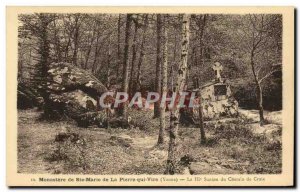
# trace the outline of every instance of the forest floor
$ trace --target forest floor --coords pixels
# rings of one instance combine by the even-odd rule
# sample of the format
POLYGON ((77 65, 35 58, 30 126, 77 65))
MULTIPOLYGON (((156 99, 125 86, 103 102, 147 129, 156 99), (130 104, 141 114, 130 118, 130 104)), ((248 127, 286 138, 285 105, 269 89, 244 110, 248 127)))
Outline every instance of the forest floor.
MULTIPOLYGON (((81 174, 163 174, 165 169, 168 145, 168 136, 166 131, 166 145, 156 146, 159 123, 159 119, 152 119, 152 111, 137 111, 131 110, 130 114, 135 121, 135 127, 128 129, 102 129, 94 127, 86 128, 78 128, 74 122, 66 120, 50 122, 38 119, 42 113, 34 109, 31 110, 18 110, 18 172, 23 173, 81 174), (78 134, 82 140, 76 144, 55 142, 55 136, 63 130, 78 134)), ((178 131, 178 160, 187 155, 192 162, 187 167, 182 161, 178 161, 177 174, 253 174, 280 173, 282 164, 281 133, 282 126, 281 121, 281 112, 265 112, 269 124, 261 128, 258 123, 258 111, 241 110, 240 117, 219 122, 211 121, 205 123, 207 140, 206 144, 199 144, 199 128, 193 127, 181 127, 178 131)))

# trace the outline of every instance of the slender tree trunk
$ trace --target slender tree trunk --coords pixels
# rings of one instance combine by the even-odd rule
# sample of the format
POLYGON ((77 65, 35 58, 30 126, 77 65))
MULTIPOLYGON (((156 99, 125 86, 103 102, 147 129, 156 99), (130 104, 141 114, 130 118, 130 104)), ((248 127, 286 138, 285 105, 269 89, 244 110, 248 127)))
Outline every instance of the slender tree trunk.
MULTIPOLYGON (((128 93, 128 88, 129 64, 129 47, 130 39, 129 41, 131 22, 131 14, 127 14, 126 19, 125 36, 125 42, 123 64, 123 75, 122 90, 123 92, 128 93)), ((128 102, 125 102, 122 107, 121 112, 122 116, 127 119, 128 115, 128 105, 127 107, 128 102)))
POLYGON ((98 30, 96 40, 96 44, 94 54, 94 58, 92 66, 92 73, 96 72, 95 71, 97 60, 98 56, 99 42, 99 32, 98 30))
POLYGON ((145 48, 146 34, 148 23, 148 15, 146 15, 145 18, 142 35, 142 40, 140 48, 141 52, 140 50, 140 55, 138 63, 137 77, 136 80, 137 90, 141 91, 141 69, 142 63, 144 59, 145 53, 145 48))
POLYGON ((91 50, 91 46, 89 46, 86 57, 84 67, 84 69, 87 69, 88 68, 88 64, 91 50))
POLYGON ((105 44, 101 41, 101 42, 99 41, 100 37, 100 34, 99 31, 96 39, 96 46, 94 54, 95 55, 92 68, 93 73, 95 74, 97 73, 97 69, 100 68, 101 68, 101 63, 98 64, 97 61, 98 63, 99 54, 102 48, 105 44))
MULTIPOLYGON (((179 95, 181 91, 183 91, 185 87, 186 83, 187 62, 188 58, 189 42, 189 15, 185 14, 184 14, 182 18, 182 30, 181 51, 181 61, 178 70, 178 74, 177 81, 175 89, 175 93, 179 95)), ((167 174, 171 174, 171 175, 175 174, 175 165, 177 161, 176 159, 177 151, 176 146, 177 136, 177 132, 179 124, 179 110, 176 106, 171 111, 170 118, 169 139, 168 159, 167 160, 166 170, 165 173, 167 174)))
POLYGON ((68 62, 69 61, 68 57, 69 59, 69 47, 71 43, 71 39, 70 36, 67 44, 65 48, 65 52, 64 59, 65 62, 68 62))
POLYGON ((257 93, 258 107, 260 119, 260 124, 262 127, 265 123, 264 115, 263 102, 262 95, 262 91, 260 83, 258 83, 257 86, 257 93))
POLYGON ((173 62, 176 63, 176 59, 177 45, 177 36, 175 33, 174 44, 173 57, 173 62))
MULTIPOLYGON (((168 33, 166 23, 166 17, 164 17, 164 30, 163 53, 163 57, 162 74, 161 73, 162 79, 161 83, 162 91, 162 95, 165 94, 167 94, 167 89, 168 77, 167 79, 168 71, 168 41, 167 37, 168 33)), ((158 144, 163 144, 164 142, 164 138, 165 122, 165 111, 166 107, 165 104, 161 107, 160 116, 160 126, 158 140, 158 144)))
POLYGON ((121 14, 119 14, 118 23, 118 40, 117 53, 118 57, 117 68, 116 75, 118 79, 119 75, 119 70, 121 62, 121 53, 120 48, 121 40, 120 42, 121 35, 121 31, 120 33, 121 29, 121 14))
MULTIPOLYGON (((157 93, 161 96, 161 72, 162 54, 162 45, 161 41, 163 37, 162 30, 162 17, 164 17, 160 14, 157 14, 157 50, 156 55, 157 53, 156 64, 156 72, 155 85, 155 89, 157 93)), ((154 105, 154 118, 158 118, 160 115, 160 104, 159 102, 155 102, 154 105)))
POLYGON ((88 67, 88 62, 90 57, 90 53, 92 48, 92 46, 94 42, 95 33, 95 29, 94 28, 93 33, 91 39, 91 41, 88 47, 87 54, 86 55, 85 64, 84 68, 87 69, 88 67))
POLYGON ((30 48, 29 53, 29 63, 31 66, 32 62, 32 48, 30 48))
MULTIPOLYGON (((64 60, 65 62, 69 62, 68 58, 69 56, 69 48, 71 43, 71 39, 73 35, 74 29, 75 29, 73 26, 70 32, 69 30, 67 36, 66 33, 66 28, 64 31, 64 38, 66 39, 68 38, 67 44, 64 49, 64 60)), ((64 16, 63 19, 64 24, 65 26, 65 21, 66 23, 64 16)))
POLYGON ((50 46, 48 38, 48 26, 49 22, 50 22, 47 14, 40 13, 39 17, 41 24, 41 28, 38 35, 39 37, 39 49, 38 53, 39 55, 38 72, 35 77, 38 82, 40 88, 41 94, 44 100, 44 117, 47 118, 51 118, 51 113, 52 113, 51 109, 49 96, 50 96, 49 92, 47 90, 47 83, 46 85, 48 75, 50 56, 50 46))
POLYGON ((107 78, 106 87, 109 88, 110 86, 110 65, 111 61, 110 63, 111 59, 111 50, 110 46, 111 42, 111 35, 109 38, 108 48, 108 52, 107 67, 107 78))
POLYGON ((53 22, 54 26, 54 40, 56 55, 56 62, 60 62, 62 57, 61 49, 60 47, 61 45, 59 37, 57 33, 56 23, 55 21, 53 22))
POLYGON ((200 136, 200 144, 204 144, 206 143, 206 139, 204 127, 203 112, 202 100, 200 99, 202 99, 201 96, 201 91, 199 91, 199 120, 200 136))
POLYGON ((177 35, 175 34, 174 46, 173 55, 173 61, 170 71, 171 86, 171 90, 174 91, 174 69, 176 65, 176 60, 177 44, 177 35))
POLYGON ((171 90, 173 93, 174 89, 174 76, 173 78, 174 74, 173 76, 174 72, 174 62, 173 65, 171 67, 170 71, 171 85, 171 90))
POLYGON ((251 61, 250 61, 252 73, 253 73, 254 79, 256 86, 257 103, 258 108, 259 112, 260 121, 260 125, 263 126, 265 122, 264 115, 263 103, 262 96, 262 91, 261 86, 256 73, 255 71, 254 54, 254 50, 255 52, 254 48, 251 52, 251 61))
POLYGON ((198 62, 198 57, 197 50, 198 46, 197 44, 194 48, 193 53, 193 62, 192 60, 193 64, 194 65, 198 66, 199 60, 198 62))
POLYGON ((203 48, 203 44, 204 30, 206 25, 206 21, 208 16, 206 14, 202 16, 201 15, 201 19, 198 23, 198 26, 200 30, 198 32, 199 48, 199 53, 200 59, 197 59, 197 64, 199 67, 199 63, 198 62, 202 60, 203 65, 204 63, 204 59, 203 48))
POLYGON ((134 31, 134 35, 132 49, 132 60, 130 73, 129 86, 129 90, 131 95, 133 92, 133 83, 134 79, 133 76, 135 68, 136 58, 137 60, 136 54, 137 48, 137 44, 138 28, 137 23, 136 21, 134 31))
POLYGON ((79 18, 77 16, 75 19, 75 27, 74 42, 74 50, 72 60, 74 65, 77 66, 77 58, 79 39, 79 26, 78 22, 79 18))
MULTIPOLYGON (((193 52, 194 52, 195 60, 196 65, 199 66, 201 61, 205 62, 204 61, 203 52, 202 53, 203 47, 203 41, 205 25, 206 25, 207 15, 203 15, 202 17, 201 15, 197 23, 199 29, 198 32, 197 36, 198 44, 193 52), (197 50, 199 50, 199 55, 198 53, 197 55, 197 50), (198 54, 200 57, 201 58, 198 58, 198 54)), ((200 138, 200 144, 204 144, 206 143, 206 139, 204 127, 203 112, 202 99, 201 95, 201 91, 199 91, 199 107, 198 111, 199 115, 199 120, 200 138)), ((199 88, 199 77, 197 76, 195 80, 195 89, 199 88)), ((202 67, 197 67, 201 70, 202 67)))

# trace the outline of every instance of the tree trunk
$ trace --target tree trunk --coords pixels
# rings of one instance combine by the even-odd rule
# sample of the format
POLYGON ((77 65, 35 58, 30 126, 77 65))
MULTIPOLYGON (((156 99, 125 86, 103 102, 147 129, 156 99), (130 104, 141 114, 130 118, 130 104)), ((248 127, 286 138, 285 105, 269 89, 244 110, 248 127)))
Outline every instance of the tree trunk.
POLYGON ((256 86, 257 102, 258 109, 259 111, 260 121, 260 125, 263 126, 265 122, 264 115, 263 103, 262 98, 262 91, 261 86, 256 73, 255 71, 254 54, 254 50, 255 52, 254 48, 251 52, 251 61, 250 61, 252 73, 253 73, 254 79, 256 86))
POLYGON ((134 35, 132 49, 132 60, 130 74, 129 84, 129 88, 130 94, 133 94, 133 80, 134 80, 133 76, 135 68, 136 59, 137 43, 138 29, 137 22, 136 20, 134 31, 134 35))
POLYGON ((94 27, 93 31, 90 44, 89 44, 86 56, 84 69, 87 69, 88 67, 88 63, 90 55, 90 51, 91 52, 95 37, 95 33, 96 29, 94 27))
POLYGON ((175 34, 174 46, 173 53, 173 61, 170 71, 171 86, 171 90, 174 91, 174 69, 176 65, 176 60, 177 44, 177 35, 175 34))
POLYGON ((56 23, 55 21, 53 22, 54 26, 54 41, 56 56, 56 62, 60 62, 62 57, 61 49, 60 47, 61 45, 60 40, 58 34, 57 25, 56 27, 56 23))
POLYGON ((171 83, 170 82, 171 86, 170 84, 171 88, 172 93, 174 90, 174 76, 173 78, 174 70, 174 65, 173 67, 174 63, 173 63, 172 67, 171 65, 170 73, 171 83))
MULTIPOLYGON (((131 22, 131 14, 127 14, 126 19, 125 39, 124 55, 123 62, 123 75, 122 90, 123 92, 128 93, 128 82, 129 60, 129 47, 130 39, 129 41, 131 22)), ((127 100, 122 106, 121 111, 121 113, 125 119, 126 118, 128 117, 128 105, 127 107, 128 102, 127 100)))
POLYGON ((264 115, 263 102, 262 95, 262 91, 260 83, 257 83, 257 93, 258 107, 260 119, 260 125, 263 126, 265 122, 264 115))
MULTIPOLYGON (((178 69, 177 84, 176 82, 175 92, 176 94, 180 94, 180 92, 184 90, 186 83, 187 60, 188 60, 189 40, 189 15, 185 14, 184 14, 182 18, 182 30, 181 51, 181 61, 178 69)), ((168 158, 167 161, 166 169, 165 173, 167 174, 171 174, 171 175, 175 174, 175 168, 177 151, 176 148, 177 132, 179 124, 179 109, 175 106, 171 111, 170 117, 169 140, 168 158)))
MULTIPOLYGON (((164 17, 164 30, 163 53, 163 57, 162 74, 161 72, 162 79, 161 83, 162 91, 162 95, 165 94, 167 94, 167 85, 168 81, 167 77, 168 71, 168 42, 167 35, 168 35, 166 23, 166 17, 164 17)), ((160 126, 158 140, 158 144, 163 144, 164 142, 164 138, 165 122, 165 111, 166 107, 164 103, 163 107, 161 107, 160 116, 160 126)))
POLYGON ((41 96, 43 97, 44 103, 44 117, 47 118, 51 118, 52 114, 49 96, 49 92, 47 90, 47 83, 46 85, 48 75, 50 55, 50 46, 48 38, 48 26, 49 22, 50 22, 47 14, 43 14, 38 15, 41 23, 41 29, 38 34, 39 38, 39 52, 38 50, 39 58, 38 69, 35 79, 39 85, 41 96))
POLYGON ((200 90, 199 93, 199 120, 200 136, 200 144, 204 144, 206 143, 206 139, 204 127, 203 112, 202 101, 200 90))
POLYGON ((175 33, 174 36, 175 34, 174 43, 173 57, 173 62, 176 63, 176 59, 177 45, 177 36, 175 33))
MULTIPOLYGON (((161 72, 162 54, 162 45, 161 41, 163 37, 162 30, 162 16, 161 14, 157 14, 157 50, 156 55, 157 53, 156 64, 156 70, 155 85, 155 89, 157 93, 161 96, 161 72)), ((160 115, 160 102, 155 102, 154 105, 154 118, 158 118, 160 115)))
POLYGON ((199 53, 200 59, 197 59, 197 64, 199 67, 199 63, 198 62, 202 60, 203 65, 204 63, 204 61, 205 57, 204 59, 203 48, 203 43, 204 31, 206 23, 207 18, 208 16, 206 15, 204 15, 200 17, 200 21, 197 23, 199 28, 198 34, 199 48, 199 53))
POLYGON ((79 18, 77 15, 75 18, 75 27, 74 42, 74 50, 72 60, 74 65, 77 66, 77 58, 79 39, 79 26, 78 22, 79 18))
POLYGON ((145 16, 145 17, 142 35, 142 40, 140 48, 141 52, 140 50, 140 55, 138 63, 137 77, 136 80, 137 90, 141 91, 141 68, 142 64, 145 54, 145 48, 146 34, 148 23, 148 15, 145 16))
MULTIPOLYGON (((121 57, 120 44, 121 44, 120 40, 121 36, 121 31, 120 33, 121 29, 121 14, 119 14, 118 23, 118 39, 117 52, 118 58, 117 67, 116 76, 118 80, 119 75, 119 70, 120 66, 119 66, 121 63, 121 57)), ((120 81, 116 81, 118 82, 120 81)))
POLYGON ((110 69, 111 71, 110 67, 111 55, 111 50, 110 46, 111 42, 111 36, 109 36, 108 49, 108 54, 107 58, 108 56, 107 63, 107 79, 106 86, 109 90, 110 84, 110 80, 111 82, 110 75, 110 69))
POLYGON ((98 57, 98 53, 100 48, 99 47, 99 42, 100 34, 98 30, 96 40, 96 44, 94 54, 94 59, 92 67, 92 73, 95 73, 97 60, 99 59, 97 59, 98 57))
MULTIPOLYGON (((73 26, 69 32, 69 29, 67 33, 69 34, 66 34, 66 30, 67 30, 65 27, 64 32, 64 38, 69 40, 67 42, 67 43, 64 49, 64 60, 65 62, 69 62, 69 58, 68 60, 69 54, 69 48, 71 43, 71 39, 73 35, 74 29, 75 29, 73 26)), ((65 26, 66 24, 66 22, 64 17, 63 16, 63 22, 65 26)))

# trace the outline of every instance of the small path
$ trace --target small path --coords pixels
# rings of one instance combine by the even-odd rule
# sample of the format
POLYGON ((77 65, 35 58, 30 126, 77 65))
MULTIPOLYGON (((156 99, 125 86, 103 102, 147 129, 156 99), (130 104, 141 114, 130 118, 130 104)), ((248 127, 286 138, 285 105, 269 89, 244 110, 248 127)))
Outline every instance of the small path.
POLYGON ((240 109, 239 111, 243 116, 252 121, 252 123, 248 124, 254 134, 259 135, 265 135, 268 140, 280 140, 279 138, 275 138, 273 137, 273 133, 281 129, 282 129, 282 111, 275 111, 271 112, 265 111, 264 114, 265 119, 269 122, 269 123, 263 126, 260 126, 259 119, 259 114, 257 110, 246 110, 240 109))
MULTIPOLYGON (((137 137, 136 137, 132 140, 134 141, 132 146, 136 149, 140 150, 143 154, 145 160, 151 160, 162 161, 167 159, 167 149, 165 146, 167 145, 159 146, 157 144, 157 135, 153 136, 137 137)), ((164 142, 167 143, 168 143, 168 141, 164 142)))
MULTIPOLYGON (((191 165, 187 167, 183 167, 181 174, 185 175, 196 174, 194 175, 201 174, 240 174, 239 170, 233 170, 232 165, 239 163, 234 160, 221 160, 216 157, 211 157, 208 150, 205 158, 201 159, 201 161, 195 162, 191 162, 191 165)), ((143 137, 132 137, 133 143, 130 145, 135 149, 141 151, 144 155, 144 159, 152 161, 163 161, 167 159, 168 152, 167 151, 167 145, 168 141, 166 141, 166 145, 162 146, 157 146, 157 136, 147 136, 143 137)))
POLYGON ((147 136, 143 137, 135 137, 131 139, 133 139, 133 143, 132 146, 136 148, 139 148, 144 150, 148 150, 156 146, 157 140, 157 138, 153 136, 147 136))

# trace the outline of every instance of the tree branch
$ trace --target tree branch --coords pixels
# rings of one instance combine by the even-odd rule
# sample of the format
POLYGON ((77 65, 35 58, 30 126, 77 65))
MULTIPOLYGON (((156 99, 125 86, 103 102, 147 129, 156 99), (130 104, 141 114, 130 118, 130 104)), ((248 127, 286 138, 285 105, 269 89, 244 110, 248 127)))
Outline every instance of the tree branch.
POLYGON ((278 69, 274 70, 268 73, 263 77, 259 80, 259 84, 260 83, 269 77, 274 73, 280 71, 281 71, 281 69, 278 69))

